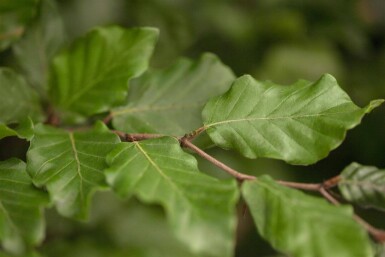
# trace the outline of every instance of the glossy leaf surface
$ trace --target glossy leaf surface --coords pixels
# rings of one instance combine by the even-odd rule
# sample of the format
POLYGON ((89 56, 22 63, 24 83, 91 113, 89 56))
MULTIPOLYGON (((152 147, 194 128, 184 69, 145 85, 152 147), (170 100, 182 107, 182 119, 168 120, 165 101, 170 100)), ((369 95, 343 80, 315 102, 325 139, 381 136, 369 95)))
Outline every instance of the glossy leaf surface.
POLYGON ((359 124, 364 114, 381 104, 383 100, 372 101, 366 108, 360 108, 353 103, 349 97, 338 85, 335 79, 329 75, 325 75, 314 83, 302 80, 290 86, 282 86, 267 82, 259 82, 246 75, 236 80, 229 91, 222 96, 214 98, 208 102, 203 111, 204 124, 210 137, 217 145, 227 149, 236 149, 245 156, 251 158, 266 157, 284 160, 289 163, 306 165, 314 163, 325 157, 343 141, 347 130, 359 124))
POLYGON ((106 186, 103 170, 106 168, 105 157, 113 148, 119 140, 116 135, 112 133, 101 123, 97 123, 93 129, 87 131, 71 132, 47 126, 41 125, 36 126, 34 137, 27 155, 28 161, 28 165, 27 169, 31 176, 34 184, 40 187, 46 187, 50 195, 52 200, 61 214, 65 216, 71 216, 82 219, 87 217, 89 204, 92 193, 97 190, 106 186))
POLYGON ((243 196, 249 207, 256 226, 260 234, 275 248, 291 256, 300 257, 309 257, 313 256, 322 257, 336 256, 343 257, 369 257, 373 256, 371 245, 365 230, 357 223, 353 220, 353 209, 347 206, 341 207, 333 206, 322 199, 307 195, 299 191, 282 186, 276 183, 270 177, 261 177, 256 181, 244 182, 242 189, 243 196))
POLYGON ((338 185, 341 192, 344 198, 351 202, 359 204, 363 206, 371 207, 379 209, 385 211, 385 170, 381 169, 371 166, 364 166, 357 163, 353 163, 342 171, 340 181, 338 185))
POLYGON ((106 172, 108 182, 120 196, 126 196, 135 195, 145 202, 150 203, 160 203, 165 209, 172 228, 177 237, 190 247, 195 253, 209 254, 213 256, 232 256, 234 244, 235 223, 235 207, 238 197, 237 187, 235 181, 220 181, 199 172, 196 159, 182 150, 177 139, 165 137, 161 138, 129 143, 122 143, 108 155, 107 161, 111 167, 106 172))
POLYGON ((122 103, 126 96, 128 87, 128 80, 139 75, 147 69, 148 63, 158 36, 157 29, 147 28, 125 29, 115 26, 97 28, 88 33, 82 38, 77 40, 71 47, 54 58, 53 63, 53 67, 50 75, 49 88, 50 95, 55 105, 63 111, 70 111, 85 115, 89 115, 106 111, 116 104, 122 103))
POLYGON ((0 162, 0 239, 4 248, 12 252, 19 253, 23 251, 23 242, 29 245, 35 245, 42 241, 44 234, 44 225, 42 209, 44 205, 48 204, 48 195, 43 191, 39 190, 33 186, 31 179, 26 171, 26 167, 25 163, 17 159, 8 159, 10 160, 0 162))
POLYGON ((219 95, 227 91, 235 77, 232 72, 228 67, 221 63, 217 57, 211 54, 204 54, 199 60, 194 62, 186 59, 181 59, 168 69, 155 71, 151 71, 139 78, 133 81, 129 91, 127 103, 125 106, 114 109, 111 113, 113 117, 113 126, 120 130, 133 133, 155 133, 173 135, 183 135, 201 126, 202 122, 200 114, 204 105, 211 97, 219 95))

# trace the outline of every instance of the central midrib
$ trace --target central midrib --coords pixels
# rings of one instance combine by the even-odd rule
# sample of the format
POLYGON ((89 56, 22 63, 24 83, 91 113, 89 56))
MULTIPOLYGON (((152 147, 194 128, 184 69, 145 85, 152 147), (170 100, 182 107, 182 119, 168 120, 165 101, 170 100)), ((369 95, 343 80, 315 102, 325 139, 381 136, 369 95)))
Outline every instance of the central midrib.
POLYGON ((312 117, 316 117, 332 115, 338 114, 351 112, 351 110, 347 111, 330 113, 324 113, 310 114, 298 115, 288 116, 268 117, 252 117, 236 119, 226 120, 221 121, 212 123, 205 125, 206 128, 212 127, 214 126, 226 124, 230 123, 243 122, 259 120, 271 120, 288 119, 303 118, 312 117))

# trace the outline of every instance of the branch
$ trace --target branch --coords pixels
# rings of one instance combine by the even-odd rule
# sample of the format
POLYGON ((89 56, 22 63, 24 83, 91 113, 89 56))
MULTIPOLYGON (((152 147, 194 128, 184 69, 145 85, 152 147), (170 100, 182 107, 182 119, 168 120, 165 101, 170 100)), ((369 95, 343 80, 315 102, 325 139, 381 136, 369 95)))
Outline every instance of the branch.
POLYGON ((113 118, 112 113, 109 113, 102 121, 105 125, 109 125, 108 124, 112 119, 113 118))
MULTIPOLYGON (((205 152, 190 141, 205 129, 202 127, 180 138, 179 141, 182 147, 190 149, 200 156, 219 168, 226 172, 241 182, 248 180, 257 180, 257 177, 241 173, 223 163, 205 152)), ((339 184, 340 176, 335 176, 321 183, 302 183, 277 180, 276 182, 284 186, 298 189, 318 192, 330 202, 337 206, 340 205, 339 201, 327 190, 339 184)), ((371 225, 355 214, 354 219, 365 228, 370 235, 377 241, 381 243, 385 243, 385 231, 376 228, 371 225)), ((160 134, 130 134, 115 130, 112 131, 119 136, 122 140, 130 142, 139 141, 149 139, 165 136, 160 134)))
POLYGON ((240 181, 249 180, 254 180, 257 178, 254 176, 243 174, 231 168, 225 164, 216 159, 199 148, 190 142, 186 137, 182 137, 180 140, 181 145, 192 150, 196 153, 203 158, 207 160, 219 168, 225 171, 240 181))
POLYGON ((320 189, 322 186, 322 185, 318 183, 314 184, 310 183, 303 183, 293 182, 277 180, 276 182, 284 186, 290 187, 293 188, 305 190, 312 191, 320 191, 320 189))
POLYGON ((143 140, 157 138, 162 137, 165 135, 159 134, 145 134, 147 133, 139 134, 135 134, 125 133, 120 131, 114 130, 112 130, 115 134, 119 136, 123 141, 132 142, 137 141, 141 141, 143 140))
MULTIPOLYGON (((360 217, 358 215, 354 214, 354 219, 365 228, 372 237, 377 241, 381 243, 385 243, 385 231, 374 227, 370 224, 368 223, 360 217)), ((330 202, 337 206, 341 205, 340 204, 339 201, 332 196, 328 191, 328 190, 323 187, 320 188, 320 193, 330 202)))

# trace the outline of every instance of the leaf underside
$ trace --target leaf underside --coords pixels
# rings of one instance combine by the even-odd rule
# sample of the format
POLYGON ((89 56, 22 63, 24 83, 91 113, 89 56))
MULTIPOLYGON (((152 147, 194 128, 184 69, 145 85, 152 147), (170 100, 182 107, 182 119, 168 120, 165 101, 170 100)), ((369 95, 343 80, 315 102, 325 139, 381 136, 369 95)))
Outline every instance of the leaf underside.
POLYGON ((59 212, 63 215, 84 219, 87 217, 90 198, 93 192, 98 189, 106 187, 105 178, 103 171, 106 168, 105 157, 119 141, 118 137, 112 133, 101 123, 97 123, 93 129, 87 131, 71 132, 47 126, 41 125, 36 126, 34 137, 27 155, 28 162, 27 169, 31 176, 34 184, 40 187, 46 187, 52 200, 56 205, 59 212))
POLYGON ((227 149, 236 149, 245 156, 251 158, 266 157, 284 160, 288 163, 306 165, 314 163, 327 156, 329 152, 338 146, 343 140, 347 130, 359 124, 364 114, 381 104, 382 100, 372 101, 366 108, 360 108, 353 103, 349 97, 338 85, 335 79, 330 75, 325 75, 313 83, 301 80, 290 86, 281 86, 268 82, 259 82, 246 75, 236 80, 229 91, 225 94, 210 100, 203 110, 203 117, 205 126, 210 137, 217 145, 227 149))
POLYGON ((232 256, 234 244, 233 239, 236 224, 234 211, 238 196, 237 187, 235 181, 220 181, 199 172, 196 159, 183 151, 180 147, 178 140, 168 137, 129 143, 122 143, 108 155, 107 161, 111 167, 106 170, 107 181, 119 195, 124 196, 135 195, 145 202, 150 203, 159 203, 164 206, 171 226, 176 236, 191 248, 194 252, 205 253, 214 256, 232 256))
POLYGON ((43 207, 48 204, 48 195, 42 191, 35 188, 32 183, 31 179, 26 171, 26 164, 20 160, 14 159, 9 160, 0 162, 0 239, 4 247, 11 252, 18 252, 22 250, 23 245, 19 245, 24 241, 28 245, 33 245, 41 242, 44 235, 44 224, 42 210, 43 207))
POLYGON ((168 69, 157 71, 150 71, 132 82, 128 95, 127 105, 114 109, 111 113, 113 117, 113 126, 117 129, 127 132, 136 133, 155 133, 173 135, 183 135, 201 126, 202 122, 200 114, 204 105, 211 97, 219 95, 228 90, 235 77, 232 72, 228 67, 221 63, 217 57, 211 54, 204 54, 200 59, 194 62, 186 59, 181 59, 168 69))
POLYGON ((353 163, 342 171, 341 175, 341 179, 338 185, 343 197, 349 201, 366 207, 370 207, 385 211, 385 170, 381 169, 371 166, 364 166, 357 163, 353 163))
POLYGON ((115 26, 105 27, 96 28, 74 43, 71 47, 54 58, 50 75, 49 86, 49 91, 51 99, 56 106, 63 111, 68 111, 84 115, 90 115, 106 111, 114 106, 123 102, 126 96, 128 87, 128 80, 139 75, 147 69, 148 63, 158 36, 158 30, 151 28, 145 28, 125 29, 115 26))
POLYGON ((300 257, 328 257, 332 256, 345 257, 373 257, 370 241, 365 231, 359 224, 354 221, 352 209, 348 206, 342 207, 333 206, 322 199, 307 195, 299 191, 278 185, 270 177, 260 177, 257 181, 245 182, 242 188, 243 195, 249 207, 256 226, 260 234, 275 248, 291 256, 300 257))

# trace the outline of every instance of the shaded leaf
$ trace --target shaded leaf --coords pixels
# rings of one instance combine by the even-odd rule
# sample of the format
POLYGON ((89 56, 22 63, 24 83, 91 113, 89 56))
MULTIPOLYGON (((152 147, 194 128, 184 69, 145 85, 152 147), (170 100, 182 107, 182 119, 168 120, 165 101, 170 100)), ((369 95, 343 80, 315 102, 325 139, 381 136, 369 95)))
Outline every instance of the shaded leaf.
POLYGON ((71 47, 54 58, 49 84, 49 92, 53 102, 60 109, 64 111, 71 111, 85 115, 89 115, 106 111, 112 107, 123 102, 126 96, 128 87, 128 80, 139 75, 147 69, 148 63, 158 36, 158 30, 151 28, 147 28, 125 29, 115 26, 97 28, 88 33, 82 38, 76 41, 71 47))
POLYGON ((102 123, 97 123, 92 130, 85 131, 71 132, 47 126, 41 125, 36 126, 35 130, 35 134, 27 154, 28 163, 27 170, 30 174, 34 184, 40 187, 46 187, 60 214, 83 219, 87 217, 89 204, 92 193, 98 189, 106 187, 105 178, 103 171, 106 167, 105 161, 105 157, 113 148, 119 140, 117 136, 109 131, 102 123))
POLYGON ((26 164, 20 160, 14 159, 0 162, 0 239, 5 249, 14 253, 24 253, 24 249, 23 242, 29 245, 35 245, 42 241, 44 234, 44 223, 42 211, 43 206, 48 204, 48 195, 44 192, 35 188, 32 183, 31 179, 26 172, 26 164))
POLYGON ((276 85, 270 82, 259 82, 248 76, 244 76, 236 80, 229 91, 225 94, 210 100, 203 110, 203 117, 205 126, 210 137, 217 145, 226 149, 236 149, 248 158, 266 157, 280 159, 292 164, 312 164, 325 157, 343 141, 347 130, 359 124, 363 116, 382 103, 383 99, 372 101, 366 108, 360 108, 355 105, 348 96, 338 85, 335 79, 329 75, 325 75, 314 83, 302 80, 290 86, 284 86, 276 85))
POLYGON ((18 61, 28 80, 41 96, 46 97, 48 71, 49 65, 53 57, 62 45, 65 39, 64 34, 64 26, 57 9, 56 3, 52 0, 43 0, 39 2, 38 14, 34 21, 29 25, 23 37, 17 43, 13 45, 13 50, 18 61))
POLYGON ((0 51, 8 47, 12 43, 16 40, 23 35, 25 28, 25 24, 32 19, 35 14, 38 0, 2 0, 0 3, 0 51))
POLYGON ((20 75, 16 74, 13 70, 5 68, 0 68, 0 139, 6 136, 10 136, 14 135, 22 138, 26 138, 30 139, 32 136, 33 120, 38 121, 41 117, 41 109, 37 95, 27 84, 25 80, 20 75), (10 125, 19 124, 16 126, 6 126, 12 124, 10 125))
POLYGON ((340 190, 344 198, 351 202, 359 204, 363 206, 371 207, 379 209, 385 211, 385 169, 379 169, 373 166, 364 166, 357 163, 352 163, 347 167, 343 170, 340 176, 341 178, 338 184, 340 190))
POLYGON ((275 248, 291 256, 300 257, 308 257, 312 256, 323 257, 337 256, 340 257, 369 257, 373 256, 370 241, 365 231, 359 224, 354 221, 352 208, 348 206, 338 207, 332 205, 326 202, 326 200, 307 195, 299 191, 281 186, 276 183, 269 177, 261 177, 256 181, 244 182, 242 189, 243 196, 249 207, 256 226, 260 234, 275 248))
POLYGON ((200 114, 205 103, 212 97, 223 93, 229 88, 231 83, 235 78, 232 72, 227 66, 223 65, 217 57, 211 54, 204 54, 199 60, 194 62, 186 59, 181 59, 168 69, 157 71, 151 71, 132 82, 128 96, 127 104, 123 107, 116 108, 111 113, 113 120, 113 126, 120 130, 128 132, 169 134, 170 135, 183 135, 201 126, 202 122, 200 114))
POLYGON ((34 123, 29 117, 22 120, 20 120, 18 124, 14 127, 10 127, 4 124, 0 124, 0 139, 1 139, 8 136, 16 136, 23 139, 31 140, 34 134, 34 123))
POLYGON ((234 210, 238 197, 238 193, 235 181, 220 181, 199 172, 196 159, 183 151, 180 147, 178 140, 168 137, 129 143, 122 143, 108 155, 107 162, 111 167, 106 170, 107 180, 117 193, 122 196, 137 195, 143 202, 158 203, 165 207, 169 221, 176 236, 186 244, 196 253, 209 254, 213 256, 232 256, 234 244, 235 222, 235 214, 234 210))
POLYGON ((37 95, 33 90, 29 88, 24 78, 17 74, 13 70, 6 68, 0 68, 0 122, 5 123, 10 123, 17 122, 20 120, 29 116, 32 118, 37 119, 40 115, 41 111, 37 95))

